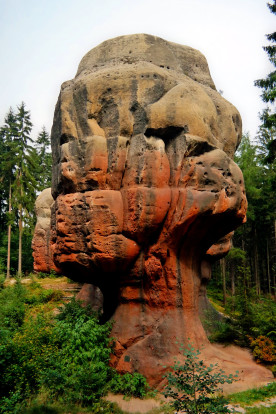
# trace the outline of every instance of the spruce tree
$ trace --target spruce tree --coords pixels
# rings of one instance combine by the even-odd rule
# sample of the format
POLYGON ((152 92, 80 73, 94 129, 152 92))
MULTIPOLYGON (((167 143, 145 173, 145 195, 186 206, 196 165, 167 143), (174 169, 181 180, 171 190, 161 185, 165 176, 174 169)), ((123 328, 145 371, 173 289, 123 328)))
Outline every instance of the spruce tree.
POLYGON ((13 186, 13 200, 16 206, 18 213, 19 243, 18 246, 18 274, 22 274, 22 240, 24 221, 27 221, 30 215, 33 211, 34 202, 36 197, 36 190, 37 184, 35 178, 35 172, 37 168, 37 156, 35 150, 32 146, 33 141, 30 135, 32 128, 32 124, 30 118, 30 112, 26 110, 24 102, 18 107, 18 111, 16 115, 16 124, 18 129, 18 133, 15 139, 16 149, 16 155, 15 159, 16 165, 15 178, 13 186))
POLYGON ((16 139, 18 132, 16 116, 12 108, 11 108, 6 116, 4 125, 1 129, 1 160, 0 164, 1 180, 1 200, 2 226, 4 223, 8 226, 7 245, 7 266, 6 277, 10 278, 11 243, 12 214, 12 185, 14 180, 16 164, 15 157, 16 159, 16 139), (4 220, 3 213, 6 215, 4 220))
MULTIPOLYGON (((274 106, 276 95, 276 70, 273 70, 266 78, 260 79, 255 81, 255 85, 263 90, 261 96, 263 101, 272 105, 272 108, 266 108, 261 115, 261 119, 263 127, 267 128, 276 127, 276 115, 274 106)), ((270 61, 275 68, 276 66, 276 32, 266 35, 267 39, 271 42, 271 44, 263 47, 267 54, 270 61)), ((276 14, 276 0, 274 0, 273 3, 269 3, 267 4, 270 10, 273 14, 276 14)), ((276 154, 276 144, 274 140, 273 146, 271 143, 271 149, 274 153, 274 159, 276 154)))
POLYGON ((36 175, 38 186, 38 190, 42 191, 42 190, 51 186, 51 178, 52 158, 50 150, 50 137, 44 126, 36 139, 35 146, 38 158, 38 167, 36 175))
MULTIPOLYGON (((267 234, 274 233, 274 243, 267 239, 266 243, 267 263, 267 274, 269 289, 271 292, 271 282, 275 287, 275 275, 274 273, 272 283, 270 280, 270 267, 271 257, 276 256, 276 216, 275 195, 275 187, 276 155, 276 114, 275 109, 276 87, 276 70, 273 70, 266 78, 255 81, 255 85, 263 90, 261 96, 264 102, 270 105, 263 112, 260 117, 262 123, 258 134, 259 144, 261 150, 260 154, 264 157, 262 161, 265 169, 265 181, 263 187, 264 199, 268 204, 267 209, 272 220, 267 220, 270 224, 267 229, 267 234), (271 252, 271 244, 274 248, 271 252), (271 231, 272 224, 274 229, 271 231)), ((267 46, 262 47, 266 52, 271 63, 276 69, 276 32, 274 32, 265 36, 271 43, 267 46)), ((276 14, 276 0, 267 4, 270 10, 274 14, 276 14)), ((273 262, 272 266, 276 266, 273 262)))

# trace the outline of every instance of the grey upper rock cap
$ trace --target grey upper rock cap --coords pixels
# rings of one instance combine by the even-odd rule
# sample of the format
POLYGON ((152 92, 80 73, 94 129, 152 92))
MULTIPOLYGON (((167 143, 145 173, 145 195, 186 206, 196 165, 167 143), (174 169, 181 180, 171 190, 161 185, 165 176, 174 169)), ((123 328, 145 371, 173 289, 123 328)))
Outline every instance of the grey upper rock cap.
POLYGON ((147 34, 136 34, 130 35, 122 36, 107 40, 91 50, 83 57, 79 65, 76 77, 80 75, 83 71, 88 71, 95 72, 107 66, 115 66, 125 64, 131 64, 139 62, 147 62, 165 69, 179 72, 204 85, 216 90, 214 83, 211 77, 207 61, 203 54, 197 50, 187 46, 167 41, 159 37, 147 34))

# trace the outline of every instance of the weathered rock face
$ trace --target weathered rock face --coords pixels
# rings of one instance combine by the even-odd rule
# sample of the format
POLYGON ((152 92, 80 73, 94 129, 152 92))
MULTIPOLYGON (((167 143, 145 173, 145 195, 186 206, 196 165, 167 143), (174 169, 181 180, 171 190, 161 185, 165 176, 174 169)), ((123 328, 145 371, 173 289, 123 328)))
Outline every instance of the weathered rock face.
POLYGON ((48 189, 43 190, 37 198, 35 205, 35 210, 37 221, 32 242, 33 255, 34 261, 34 270, 38 272, 42 272, 49 273, 52 269, 58 273, 60 272, 56 265, 54 264, 53 259, 53 255, 51 247, 50 235, 51 225, 50 227, 51 217, 51 206, 54 200, 51 194, 51 188, 46 188, 48 189))
POLYGON ((210 263, 216 255, 225 254, 230 245, 229 238, 219 241, 245 221, 246 205, 242 174, 232 158, 241 137, 241 120, 238 111, 217 92, 211 78, 206 60, 200 52, 150 35, 130 35, 106 41, 84 56, 74 79, 63 84, 56 108, 52 133, 53 167, 53 194, 55 201, 52 218, 52 239, 55 265, 72 279, 97 286, 103 294, 103 319, 114 318, 113 336, 118 339, 113 364, 121 371, 140 370, 152 383, 160 381, 163 368, 179 350, 176 341, 185 342, 188 338, 197 346, 209 343, 199 318, 199 297, 204 295, 204 287, 210 275, 210 263))

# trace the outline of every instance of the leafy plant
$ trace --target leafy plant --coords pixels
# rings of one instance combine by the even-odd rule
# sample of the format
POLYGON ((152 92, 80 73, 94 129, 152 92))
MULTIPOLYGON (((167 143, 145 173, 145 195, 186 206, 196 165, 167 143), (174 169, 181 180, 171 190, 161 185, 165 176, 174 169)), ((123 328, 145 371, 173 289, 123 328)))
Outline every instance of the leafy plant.
POLYGON ((181 349, 185 358, 184 365, 177 361, 172 368, 172 372, 167 373, 168 384, 163 392, 164 396, 172 399, 170 405, 178 412, 184 411, 188 414, 229 413, 230 412, 226 405, 227 401, 221 396, 214 394, 221 391, 220 385, 226 383, 232 383, 237 377, 237 375, 225 375, 224 371, 218 368, 217 364, 208 366, 201 360, 199 359, 200 351, 194 349, 191 345, 185 350, 181 349))
POLYGON ((257 361, 258 362, 276 362, 276 351, 275 346, 272 340, 264 335, 259 335, 256 339, 250 338, 250 345, 253 350, 253 354, 257 361))
POLYGON ((113 377, 110 382, 110 390, 114 393, 121 393, 128 396, 133 396, 141 398, 145 396, 149 388, 146 379, 142 374, 136 373, 132 374, 128 373, 121 375, 115 372, 114 373, 113 377))
POLYGON ((4 287, 0 292, 0 303, 2 310, 0 317, 0 370, 1 374, 0 387, 0 414, 6 414, 40 412, 74 412, 71 410, 65 411, 58 407, 75 405, 92 408, 95 413, 99 412, 104 413, 117 412, 111 403, 104 402, 101 398, 112 388, 118 392, 122 392, 128 395, 144 396, 148 388, 145 377, 137 373, 120 376, 109 365, 109 360, 112 349, 113 341, 110 337, 111 323, 100 325, 97 316, 90 307, 83 308, 80 303, 74 300, 60 308, 60 313, 53 318, 52 314, 45 313, 45 303, 57 299, 53 290, 43 290, 37 282, 24 286, 19 282, 12 286, 4 287), (45 396, 45 403, 40 401, 35 402, 36 396, 45 396))

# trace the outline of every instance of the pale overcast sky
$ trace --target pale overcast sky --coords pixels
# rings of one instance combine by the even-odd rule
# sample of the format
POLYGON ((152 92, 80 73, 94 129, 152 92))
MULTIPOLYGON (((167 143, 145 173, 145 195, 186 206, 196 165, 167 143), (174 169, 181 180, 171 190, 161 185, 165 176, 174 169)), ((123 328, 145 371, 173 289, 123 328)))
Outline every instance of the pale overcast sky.
POLYGON ((121 35, 137 33, 146 33, 155 35, 168 40, 193 47, 201 51, 207 57, 212 77, 218 90, 223 90, 223 96, 237 107, 242 117, 244 131, 249 131, 253 139, 259 124, 258 113, 265 107, 259 96, 261 91, 254 86, 254 80, 263 77, 273 70, 262 47, 268 43, 265 34, 275 31, 276 18, 269 10, 265 0, 0 0, 0 54, 1 58, 0 75, 0 125, 2 125, 6 114, 10 106, 15 107, 23 101, 31 112, 32 121, 34 125, 33 136, 45 125, 50 133, 55 105, 61 83, 74 77, 80 60, 89 50, 105 40, 121 35))

